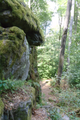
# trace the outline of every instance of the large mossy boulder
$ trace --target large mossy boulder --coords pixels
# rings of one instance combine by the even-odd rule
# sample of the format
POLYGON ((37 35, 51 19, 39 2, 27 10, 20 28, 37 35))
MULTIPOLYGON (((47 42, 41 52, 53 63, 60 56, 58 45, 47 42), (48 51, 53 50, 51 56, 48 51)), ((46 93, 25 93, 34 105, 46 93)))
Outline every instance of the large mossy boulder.
POLYGON ((0 79, 7 79, 13 77, 15 78, 13 79, 18 79, 25 80, 27 78, 29 69, 29 48, 28 43, 26 39, 24 31, 14 26, 15 27, 5 28, 0 27, 0 79))
POLYGON ((0 120, 2 120, 2 117, 4 109, 4 105, 0 97, 0 120))
POLYGON ((44 38, 43 37, 42 32, 39 26, 38 20, 37 19, 30 9, 25 4, 19 0, 0 0, 0 22, 1 26, 5 28, 13 26, 16 26, 22 29, 26 34, 26 36, 30 45, 36 45, 36 46, 41 44, 42 43, 44 38))

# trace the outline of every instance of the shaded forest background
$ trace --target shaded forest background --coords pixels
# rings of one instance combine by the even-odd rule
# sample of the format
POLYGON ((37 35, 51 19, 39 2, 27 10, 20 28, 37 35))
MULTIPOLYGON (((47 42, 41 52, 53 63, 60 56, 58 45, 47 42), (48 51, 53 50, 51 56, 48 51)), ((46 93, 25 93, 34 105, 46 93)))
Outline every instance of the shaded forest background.
MULTIPOLYGON (((37 16, 40 22, 40 26, 42 27, 44 33, 45 39, 45 41, 43 45, 37 48, 38 54, 38 69, 40 77, 41 78, 50 78, 55 77, 57 78, 58 67, 59 63, 59 57, 61 45, 62 36, 63 32, 64 22, 67 6, 67 0, 49 0, 51 1, 43 0, 34 0, 28 1, 28 0, 24 2, 27 2, 32 10, 37 16), (50 1, 53 5, 53 10, 49 9, 51 8, 51 6, 49 6, 50 1), (55 19, 55 16, 57 16, 55 23, 52 23, 52 19, 55 19), (58 18, 58 24, 54 27, 56 23, 56 22, 58 18)), ((66 43, 64 58, 64 63, 63 68, 62 79, 67 79, 70 84, 80 88, 80 39, 80 30, 79 32, 80 26, 80 20, 79 16, 80 12, 80 5, 79 0, 75 0, 74 3, 74 15, 72 23, 72 34, 70 37, 70 24, 71 16, 69 22, 67 38, 66 43), (68 59, 70 59, 70 63, 69 64, 68 59), (70 44, 70 40, 71 38, 71 42, 70 44)))

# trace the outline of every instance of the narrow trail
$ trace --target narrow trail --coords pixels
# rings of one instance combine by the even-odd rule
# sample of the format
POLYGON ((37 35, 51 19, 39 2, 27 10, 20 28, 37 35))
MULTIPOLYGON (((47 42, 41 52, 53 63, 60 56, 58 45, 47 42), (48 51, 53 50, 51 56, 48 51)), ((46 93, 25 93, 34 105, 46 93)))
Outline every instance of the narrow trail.
MULTIPOLYGON (((43 100, 46 104, 45 108, 44 106, 41 108, 33 110, 36 112, 34 113, 36 114, 32 115, 32 119, 30 120, 51 120, 51 118, 48 118, 47 114, 46 109, 47 108, 50 106, 54 107, 54 102, 57 102, 58 101, 56 96, 52 95, 51 94, 51 88, 50 83, 51 79, 47 80, 44 80, 40 82, 42 92, 43 100)), ((64 119, 62 120, 69 120, 68 116, 67 116, 64 114, 62 118, 64 119)))
MULTIPOLYGON (((49 98, 50 98, 53 99, 51 98, 55 99, 56 98, 51 96, 53 95, 50 95, 51 90, 50 87, 50 81, 52 80, 45 80, 40 82, 42 93, 42 95, 45 103, 46 101, 47 105, 50 105, 49 98)), ((44 108, 40 108, 35 110, 35 114, 33 115, 32 116, 32 120, 51 120, 51 119, 47 117, 47 113, 45 108, 43 107, 44 108)))
POLYGON ((51 93, 51 88, 50 83, 51 79, 43 81, 42 80, 40 84, 42 89, 42 93, 44 96, 45 101, 46 99, 46 103, 47 101, 49 105, 50 104, 54 105, 54 103, 49 102, 50 98, 52 101, 57 101, 57 98, 53 95, 49 94, 51 93))

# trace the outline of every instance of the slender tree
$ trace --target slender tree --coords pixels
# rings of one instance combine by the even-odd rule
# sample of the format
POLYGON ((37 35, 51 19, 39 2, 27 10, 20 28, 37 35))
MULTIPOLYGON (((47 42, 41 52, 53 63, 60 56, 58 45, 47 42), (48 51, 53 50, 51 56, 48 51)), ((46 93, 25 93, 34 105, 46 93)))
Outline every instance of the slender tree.
POLYGON ((75 9, 74 13, 75 11, 74 18, 74 25, 75 33, 77 33, 77 25, 78 21, 79 9, 79 1, 77 0, 75 2, 75 9))
POLYGON ((61 46, 60 55, 59 62, 58 73, 58 77, 57 84, 60 85, 60 82, 63 68, 64 57, 65 47, 67 35, 68 27, 70 16, 71 7, 72 3, 72 0, 68 0, 66 14, 64 24, 63 34, 62 37, 61 46))
MULTIPOLYGON (((72 3, 71 16, 69 29, 69 37, 68 50, 68 66, 69 68, 70 62, 70 49, 72 38, 72 29, 74 17, 74 10, 75 0, 72 0, 72 3)), ((68 70, 68 68, 66 69, 68 70)))
POLYGON ((28 5, 29 3, 29 9, 31 7, 30 0, 29 0, 28 5))
POLYGON ((62 20, 62 16, 60 16, 59 19, 59 40, 61 40, 61 30, 62 20))

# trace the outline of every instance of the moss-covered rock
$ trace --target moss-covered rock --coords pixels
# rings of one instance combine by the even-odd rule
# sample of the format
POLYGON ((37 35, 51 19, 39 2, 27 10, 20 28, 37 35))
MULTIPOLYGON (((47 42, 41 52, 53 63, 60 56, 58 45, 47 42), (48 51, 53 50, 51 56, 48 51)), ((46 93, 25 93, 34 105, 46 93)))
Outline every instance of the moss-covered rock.
POLYGON ((34 46, 30 48, 30 57, 29 55, 30 61, 30 67, 29 72, 28 76, 29 74, 28 79, 31 79, 35 81, 35 82, 40 80, 39 79, 39 78, 37 64, 37 51, 35 46, 34 46))
POLYGON ((30 57, 29 55, 30 61, 30 66, 27 80, 32 80, 32 86, 35 88, 36 92, 36 100, 39 104, 41 101, 41 87, 39 83, 39 77, 37 65, 37 53, 36 46, 34 46, 30 48, 30 57))
POLYGON ((23 30, 19 29, 20 28, 13 26, 15 27, 7 28, 6 29, 1 27, 0 28, 0 79, 6 79, 11 77, 12 76, 16 79, 26 79, 28 74, 29 66, 29 49, 27 41, 25 37, 25 34, 23 30))
POLYGON ((40 45, 43 41, 44 38, 41 30, 39 26, 39 23, 37 19, 30 9, 25 4, 19 0, 7 0, 3 1, 5 0, 0 0, 0 22, 1 26, 6 27, 16 26, 22 29, 26 34, 28 41, 30 45, 40 45))
POLYGON ((5 95, 6 95, 5 93, 4 98, 5 96, 5 102, 3 98, 4 104, 6 107, 6 103, 7 100, 8 101, 8 107, 6 108, 5 106, 4 113, 4 120, 31 120, 32 108, 34 107, 35 101, 35 89, 32 87, 26 85, 23 87, 23 91, 21 92, 20 91, 18 96, 17 97, 15 92, 13 95, 14 95, 14 100, 12 96, 11 98, 9 95, 11 93, 7 94, 8 97, 8 99, 6 100, 6 99, 5 95), (20 96, 20 92, 21 94, 21 98, 20 96), (11 105, 12 103, 12 107, 11 105))
POLYGON ((3 114, 4 106, 4 105, 0 97, 0 120, 1 120, 2 114, 3 114))

